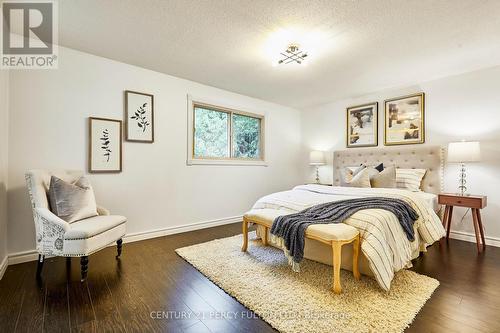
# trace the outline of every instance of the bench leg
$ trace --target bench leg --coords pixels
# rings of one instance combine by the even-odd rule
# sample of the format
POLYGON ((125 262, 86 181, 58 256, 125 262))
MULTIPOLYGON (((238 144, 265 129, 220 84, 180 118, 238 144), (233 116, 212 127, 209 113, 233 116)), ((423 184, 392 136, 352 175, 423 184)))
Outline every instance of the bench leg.
POLYGON ((248 223, 246 219, 244 217, 243 219, 242 225, 243 239, 243 243, 241 251, 244 252, 248 251, 247 250, 248 244, 248 223))
POLYGON ((359 265, 359 261, 360 241, 360 236, 358 235, 353 242, 353 274, 355 279, 358 280, 360 279, 359 265))
POLYGON ((264 246, 267 246, 268 244, 268 228, 266 227, 264 227, 264 234, 262 238, 262 242, 264 246))
POLYGON ((342 290, 340 280, 340 276, 341 256, 342 242, 338 242, 334 241, 333 243, 332 241, 333 259, 333 289, 334 293, 339 294, 340 294, 342 290))

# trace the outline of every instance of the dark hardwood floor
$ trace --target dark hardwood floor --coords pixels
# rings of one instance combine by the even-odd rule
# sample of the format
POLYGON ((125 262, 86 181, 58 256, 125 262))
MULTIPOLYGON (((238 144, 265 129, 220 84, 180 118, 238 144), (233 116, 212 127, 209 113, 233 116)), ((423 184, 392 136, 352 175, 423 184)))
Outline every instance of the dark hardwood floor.
MULTIPOLYGON (((87 281, 82 284, 79 280, 79 260, 75 259, 69 264, 62 258, 47 259, 41 281, 35 280, 36 262, 32 262, 10 266, 0 282, 0 332, 66 332, 70 331, 105 332, 273 332, 272 328, 211 282, 174 252, 176 248, 240 233, 240 224, 228 225, 148 240, 124 245, 121 260, 115 261, 115 248, 107 248, 89 257, 89 273, 87 281)), ((441 284, 407 331, 415 332, 500 332, 500 248, 488 247, 484 254, 478 255, 474 244, 455 240, 434 244, 426 254, 415 260, 413 270, 438 279, 441 284)))

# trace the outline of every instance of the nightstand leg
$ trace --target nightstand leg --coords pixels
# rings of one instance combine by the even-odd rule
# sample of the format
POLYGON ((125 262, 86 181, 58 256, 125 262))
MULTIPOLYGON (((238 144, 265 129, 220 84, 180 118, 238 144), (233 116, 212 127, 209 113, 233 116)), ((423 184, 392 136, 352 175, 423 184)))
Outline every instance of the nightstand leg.
POLYGON ((487 249, 486 248, 485 238, 484 233, 484 225, 483 227, 480 211, 480 209, 476 209, 476 213, 478 224, 479 229, 481 238, 482 246, 483 250, 487 249))
POLYGON ((447 231, 446 238, 449 239, 450 232, 451 228, 452 217, 453 211, 453 206, 448 206, 447 224, 447 231))
POLYGON ((472 211, 473 221, 475 232, 476 241, 478 252, 481 252, 482 250, 481 242, 480 237, 479 225, 477 213, 477 209, 473 208, 472 211))
POLYGON ((446 204, 444 212, 443 217, 442 223, 444 228, 446 229, 447 227, 448 211, 449 213, 448 207, 446 204))

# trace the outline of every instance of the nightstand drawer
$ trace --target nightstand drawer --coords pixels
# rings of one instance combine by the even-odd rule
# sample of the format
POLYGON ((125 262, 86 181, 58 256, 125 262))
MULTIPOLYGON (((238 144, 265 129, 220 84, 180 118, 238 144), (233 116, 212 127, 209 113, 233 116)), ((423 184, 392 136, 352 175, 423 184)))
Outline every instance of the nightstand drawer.
POLYGON ((438 198, 438 203, 440 204, 454 206, 459 206, 471 208, 484 208, 486 205, 486 197, 482 196, 462 196, 454 194, 440 194, 438 198))

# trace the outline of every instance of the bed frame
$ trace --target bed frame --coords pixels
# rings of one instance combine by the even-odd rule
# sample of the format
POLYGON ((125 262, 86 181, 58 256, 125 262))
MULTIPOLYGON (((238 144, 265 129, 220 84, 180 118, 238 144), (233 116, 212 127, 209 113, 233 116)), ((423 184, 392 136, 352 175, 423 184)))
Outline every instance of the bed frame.
MULTIPOLYGON (((439 146, 429 145, 414 145, 416 146, 406 147, 354 148, 334 152, 333 169, 333 186, 340 186, 340 171, 347 167, 358 166, 362 163, 368 165, 376 165, 383 162, 385 166, 393 165, 397 168, 416 168, 428 169, 422 181, 421 189, 426 192, 437 194, 443 191, 443 171, 444 167, 443 156, 443 148, 439 146)), ((333 270, 334 292, 340 293, 341 289, 340 282, 340 276, 341 250, 342 246, 349 243, 353 242, 353 272, 356 279, 359 279, 358 257, 360 250, 360 240, 359 235, 351 240, 335 241, 327 240, 314 237, 305 236, 321 243, 329 245, 333 252, 333 270)), ((249 218, 244 215, 242 228, 243 234, 243 240, 242 251, 246 251, 248 244, 248 223, 254 223, 263 227, 265 231, 262 238, 263 245, 268 245, 268 230, 273 221, 260 221, 255 218, 249 218)), ((322 262, 313 258, 309 258, 318 261, 322 262)))

